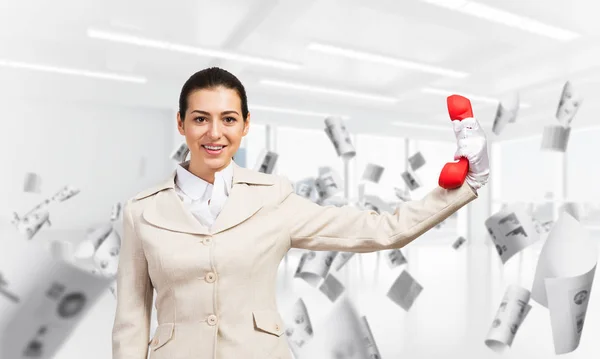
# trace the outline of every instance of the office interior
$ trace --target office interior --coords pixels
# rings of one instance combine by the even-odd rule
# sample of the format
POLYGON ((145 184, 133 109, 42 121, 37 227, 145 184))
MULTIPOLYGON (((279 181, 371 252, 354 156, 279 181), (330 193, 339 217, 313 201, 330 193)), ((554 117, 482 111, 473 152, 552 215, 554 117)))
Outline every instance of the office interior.
MULTIPOLYGON (((600 232, 600 170, 597 159, 600 149, 598 117, 600 86, 600 24, 597 20, 598 4, 590 0, 557 1, 427 0, 244 0, 120 1, 60 0, 52 2, 0 0, 0 117, 1 211, 0 288, 12 285, 23 301, 40 285, 35 274, 46 271, 20 244, 41 246, 58 239, 76 244, 109 219, 112 206, 165 179, 179 164, 170 157, 184 140, 175 127, 180 88, 193 72, 216 65, 236 74, 247 89, 251 120, 250 132, 242 142, 239 162, 252 169, 265 149, 279 154, 274 173, 296 181, 317 176, 321 168, 330 167, 343 178, 346 198, 356 202, 367 163, 385 167, 381 178, 371 193, 392 204, 400 203, 393 188, 406 188, 401 175, 410 168, 408 157, 420 152, 426 163, 416 171, 422 186, 410 192, 411 199, 420 199, 437 186, 442 166, 454 160, 456 140, 446 106, 447 95, 460 94, 472 100, 473 112, 487 136, 491 175, 486 186, 478 190, 478 198, 401 250, 408 262, 402 267, 389 268, 380 252, 355 254, 337 274, 357 310, 367 317, 382 358, 494 358, 499 355, 484 343, 507 287, 514 284, 530 290, 547 233, 503 264, 484 223, 490 216, 515 203, 531 206, 550 202, 555 222, 565 202, 578 204, 581 224, 597 251, 600 232), (555 114, 567 81, 583 98, 564 151, 542 149, 544 128, 559 125, 555 114), (76 196, 53 207, 48 225, 29 241, 11 223, 13 212, 24 214, 68 184, 81 190, 76 196), (404 310, 386 297, 387 289, 404 269, 424 287, 409 311, 404 310), (325 117, 343 117, 357 154, 347 163, 340 158, 325 131, 325 117), (518 115, 499 134, 492 132, 499 103, 517 93, 519 98, 518 115), (24 192, 24 179, 32 173, 42 180, 39 192, 24 192), (460 249, 451 246, 461 236, 467 240, 460 249)), ((600 294, 593 288, 579 345, 569 353, 556 355, 549 310, 535 302, 509 348, 502 355, 506 358, 594 358, 600 353, 600 294)), ((115 295, 108 288, 92 300, 83 317, 72 323, 51 359, 103 359, 111 357, 111 332, 116 304, 115 295)), ((315 324, 325 320, 334 303, 295 275, 302 251, 291 250, 280 266, 278 276, 278 304, 282 315, 302 296, 315 324)), ((14 312, 19 304, 0 295, 0 312, 14 312)), ((0 318, 0 336, 12 331, 5 316, 0 318)))

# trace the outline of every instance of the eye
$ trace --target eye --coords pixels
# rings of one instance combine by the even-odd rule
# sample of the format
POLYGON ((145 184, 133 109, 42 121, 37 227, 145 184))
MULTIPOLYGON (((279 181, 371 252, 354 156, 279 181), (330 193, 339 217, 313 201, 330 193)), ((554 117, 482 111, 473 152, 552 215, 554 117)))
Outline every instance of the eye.
POLYGON ((202 122, 206 121, 206 118, 204 117, 197 117, 193 120, 197 122, 202 122))
POLYGON ((227 117, 223 120, 228 123, 233 123, 237 121, 237 119, 233 117, 227 117))

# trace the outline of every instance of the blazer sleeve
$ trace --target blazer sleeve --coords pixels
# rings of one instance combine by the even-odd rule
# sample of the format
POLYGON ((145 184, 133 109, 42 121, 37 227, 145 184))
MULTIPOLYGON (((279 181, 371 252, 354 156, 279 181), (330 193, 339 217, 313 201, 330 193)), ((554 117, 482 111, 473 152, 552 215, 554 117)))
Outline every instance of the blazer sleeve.
POLYGON ((372 210, 363 210, 348 205, 341 207, 319 205, 295 193, 289 180, 283 178, 282 183, 283 199, 279 207, 284 211, 288 223, 292 248, 315 250, 356 252, 370 252, 387 249, 402 248, 425 232, 433 227, 476 198, 478 194, 465 182, 460 188, 449 190, 437 187, 421 199, 402 203, 393 214, 385 212, 379 214, 372 210))
POLYGON ((149 278, 147 261, 142 247, 142 243, 135 230, 134 222, 131 211, 131 199, 124 208, 123 223, 123 237, 121 243, 117 276, 117 305, 112 334, 112 347, 113 359, 146 359, 148 354, 148 346, 153 293, 153 287, 149 278))

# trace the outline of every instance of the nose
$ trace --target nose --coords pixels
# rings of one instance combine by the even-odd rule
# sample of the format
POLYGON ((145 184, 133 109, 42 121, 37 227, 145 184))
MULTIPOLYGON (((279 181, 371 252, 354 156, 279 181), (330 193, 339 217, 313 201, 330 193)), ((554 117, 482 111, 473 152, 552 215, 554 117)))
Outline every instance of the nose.
POLYGON ((213 140, 217 140, 221 138, 222 136, 222 125, 220 121, 212 121, 208 133, 209 137, 213 140))

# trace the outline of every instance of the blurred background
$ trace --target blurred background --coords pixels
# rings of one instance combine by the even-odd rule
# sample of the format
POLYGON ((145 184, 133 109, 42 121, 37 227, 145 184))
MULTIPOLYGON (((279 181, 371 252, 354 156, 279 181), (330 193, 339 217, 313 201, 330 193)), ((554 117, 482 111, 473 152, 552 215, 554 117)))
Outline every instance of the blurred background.
MULTIPOLYGON (((275 173, 296 181, 315 175, 320 167, 328 166, 343 174, 343 163, 324 131, 324 118, 329 115, 344 116, 357 154, 349 163, 348 194, 355 198, 364 167, 370 162, 386 168, 379 184, 388 189, 405 186, 401 178, 410 156, 420 151, 427 163, 418 172, 423 185, 410 194, 416 200, 435 188, 441 167, 452 159, 457 146, 446 108, 446 97, 454 92, 471 98, 475 115, 486 131, 492 174, 488 185, 479 191, 479 198, 402 250, 407 260, 406 267, 424 288, 408 313, 377 292, 388 287, 399 272, 390 270, 375 252, 353 257, 341 272, 347 288, 368 320, 383 358, 496 358, 483 342, 507 285, 514 283, 530 289, 542 241, 522 251, 503 266, 483 222, 505 204, 553 202, 555 210, 566 201, 579 203, 583 209, 581 221, 594 241, 600 240, 600 169, 595 154, 600 153, 600 127, 597 116, 600 105, 600 22, 596 19, 600 6, 596 1, 476 0, 240 0, 120 1, 58 0, 53 2, 0 0, 0 242, 2 285, 20 282, 34 262, 24 250, 14 254, 19 243, 28 240, 17 235, 11 221, 13 212, 25 213, 67 184, 80 188, 80 194, 52 209, 51 226, 45 226, 31 242, 59 238, 77 243, 93 227, 108 221, 111 206, 166 178, 178 165, 169 157, 183 140, 176 128, 177 99, 182 85, 192 73, 209 66, 223 67, 238 76, 247 89, 253 124, 243 143, 246 165, 252 167, 263 148, 279 153, 275 173), (571 126, 567 152, 540 150, 544 126, 557 125, 555 114, 564 84, 569 81, 585 99, 571 126), (519 117, 498 135, 491 131, 499 100, 516 92, 520 97, 519 117), (23 192, 25 174, 36 173, 42 180, 39 193, 23 192), (464 247, 455 251, 451 245, 461 235, 468 240, 464 247)), ((111 332, 116 302, 112 293, 106 289, 58 349, 55 359, 111 358, 111 332)), ((535 304, 505 358, 555 357, 548 310, 535 304)), ((593 289, 580 346, 564 358, 593 358, 600 354, 600 297, 593 289)), ((280 310, 311 288, 292 278, 300 257, 292 251, 279 270, 280 310)), ((305 300, 313 318, 325 317, 329 302, 318 296, 305 300)), ((396 201, 393 190, 378 193, 385 201, 396 201)), ((0 295, 0 309, 13 305, 0 295)))

